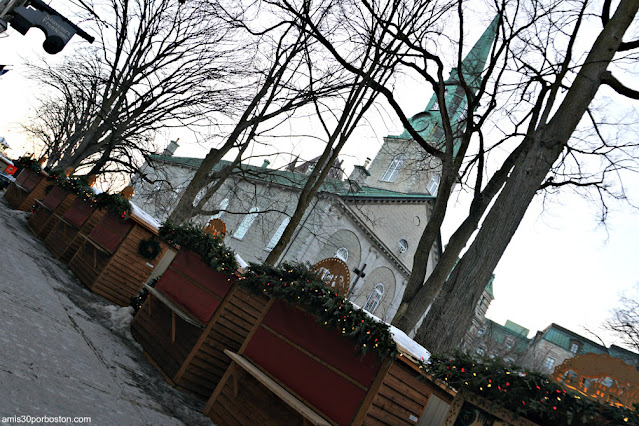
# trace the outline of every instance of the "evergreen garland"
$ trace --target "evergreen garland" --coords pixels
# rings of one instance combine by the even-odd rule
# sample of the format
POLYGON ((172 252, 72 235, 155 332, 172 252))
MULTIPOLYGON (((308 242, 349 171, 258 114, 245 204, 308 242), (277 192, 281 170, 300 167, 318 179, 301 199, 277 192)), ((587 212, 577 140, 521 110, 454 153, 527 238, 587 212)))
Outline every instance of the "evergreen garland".
POLYGON ((104 192, 95 196, 95 206, 100 209, 106 208, 109 213, 124 220, 131 212, 132 208, 130 202, 120 194, 111 194, 104 192))
MULTIPOLYGON (((143 286, 140 290, 136 296, 130 298, 130 305, 134 310, 133 317, 140 310, 143 304, 149 295, 150 293, 147 288, 143 286)), ((157 277, 153 279, 147 284, 151 287, 155 288, 160 277, 157 277)))
POLYGON ((28 168, 36 172, 40 172, 41 168, 39 162, 35 159, 32 158, 28 156, 23 156, 14 161, 14 165, 19 166, 20 170, 28 168))
POLYGON ((95 193, 91 187, 88 183, 87 176, 80 176, 76 177, 70 177, 66 179, 59 179, 57 182, 58 185, 67 190, 78 195, 79 198, 85 201, 91 200, 95 197, 95 193))
POLYGON ((303 307, 308 312, 315 315, 319 324, 330 329, 338 329, 355 343, 362 354, 373 350, 382 360, 387 357, 394 358, 398 355, 397 347, 391 335, 387 324, 376 321, 365 312, 356 308, 348 301, 327 286, 303 264, 283 264, 278 268, 267 265, 252 264, 246 273, 239 278, 240 284, 255 293, 278 298, 303 307))
POLYGON ((421 364, 421 368, 432 376, 445 382, 460 392, 468 390, 504 409, 541 425, 555 426, 560 425, 639 425, 639 415, 634 411, 626 408, 607 405, 564 389, 558 382, 554 381, 548 376, 513 366, 509 366, 498 360, 488 360, 482 363, 477 362, 468 354, 457 352, 451 357, 441 356, 431 356, 429 364, 421 364))
POLYGON ((221 236, 215 236, 205 232, 194 225, 185 224, 176 227, 167 222, 162 224, 159 230, 159 234, 160 238, 173 245, 177 245, 182 249, 189 250, 200 255, 203 261, 214 270, 231 274, 235 273, 238 267, 234 252, 226 247, 221 236))

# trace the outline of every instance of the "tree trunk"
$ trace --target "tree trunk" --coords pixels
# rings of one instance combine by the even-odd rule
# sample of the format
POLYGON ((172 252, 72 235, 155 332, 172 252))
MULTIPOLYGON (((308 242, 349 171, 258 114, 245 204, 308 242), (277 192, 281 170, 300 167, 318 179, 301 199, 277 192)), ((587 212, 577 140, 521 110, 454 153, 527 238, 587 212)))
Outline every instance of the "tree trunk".
POLYGON ((639 2, 632 0, 622 0, 613 16, 596 40, 573 84, 548 125, 541 123, 532 135, 531 146, 516 164, 510 177, 487 216, 477 236, 448 279, 416 336, 416 340, 435 353, 445 352, 459 346, 474 315, 476 305, 496 266, 508 245, 536 192, 564 148, 601 84, 601 79, 619 47, 623 36, 637 12, 639 2))
POLYGON ((398 312, 393 322, 396 327, 409 334, 422 318, 428 307, 432 304, 458 260, 459 255, 476 229, 488 206, 495 196, 503 186, 516 160, 523 151, 525 144, 521 143, 505 161, 500 169, 493 176, 482 192, 475 195, 470 207, 468 216, 451 237, 443 254, 440 258, 434 269, 423 285, 407 303, 401 303, 406 306, 404 312, 398 312))

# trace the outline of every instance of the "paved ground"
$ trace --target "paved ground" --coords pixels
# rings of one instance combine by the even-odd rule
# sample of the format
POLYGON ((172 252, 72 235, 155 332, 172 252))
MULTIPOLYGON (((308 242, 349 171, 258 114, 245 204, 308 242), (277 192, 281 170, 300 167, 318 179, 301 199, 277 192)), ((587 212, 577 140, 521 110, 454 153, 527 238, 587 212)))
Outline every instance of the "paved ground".
POLYGON ((146 360, 129 333, 131 309, 115 307, 87 290, 62 263, 52 257, 42 243, 33 236, 26 226, 28 214, 11 210, 4 199, 0 199, 0 424, 15 424, 8 416, 90 416, 93 424, 151 425, 194 424, 212 424, 201 412, 204 403, 171 388, 146 360))

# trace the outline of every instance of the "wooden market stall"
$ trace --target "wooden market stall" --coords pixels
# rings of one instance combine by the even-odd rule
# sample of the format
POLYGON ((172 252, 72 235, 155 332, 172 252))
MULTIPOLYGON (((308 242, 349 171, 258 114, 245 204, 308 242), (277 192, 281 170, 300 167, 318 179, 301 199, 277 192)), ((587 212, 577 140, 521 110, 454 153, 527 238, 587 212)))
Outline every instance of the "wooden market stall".
POLYGON ((4 195, 11 208, 24 211, 30 211, 36 200, 44 198, 46 194, 45 190, 48 184, 46 179, 47 175, 42 172, 37 172, 29 168, 24 168, 13 183, 8 187, 4 195))
POLYGON ((127 218, 118 217, 107 211, 97 222, 88 235, 79 234, 80 245, 73 257, 69 262, 69 267, 87 287, 96 293, 121 306, 128 306, 132 297, 136 296, 143 284, 149 277, 155 266, 155 262, 160 259, 168 246, 157 238, 158 252, 152 260, 140 255, 140 246, 142 242, 156 241, 157 227, 144 217, 144 213, 138 209, 134 209, 127 218))
POLYGON ((154 287, 146 286, 150 293, 132 321, 131 330, 134 337, 143 347, 146 355, 172 385, 196 395, 204 399, 208 398, 231 362, 224 352, 225 348, 236 351, 240 348, 250 331, 265 311, 269 299, 251 295, 241 288, 233 276, 212 269, 194 252, 182 248, 154 287))
POLYGON ((100 222, 106 211, 98 209, 89 202, 77 197, 65 212, 61 214, 54 212, 53 216, 54 223, 51 230, 44 240, 45 246, 59 259, 68 264, 75 254, 86 236, 90 233, 98 222, 100 222))
POLYGON ((267 312, 253 328, 239 351, 225 350, 232 362, 205 406, 204 413, 220 425, 241 424, 369 424, 416 425, 434 394, 438 400, 450 403, 455 395, 422 374, 409 351, 399 345, 400 357, 382 359, 370 352, 363 356, 357 353, 355 344, 343 335, 339 329, 329 329, 318 324, 315 317, 299 307, 278 299, 269 303, 267 312))
POLYGON ((77 195, 58 185, 53 185, 42 201, 35 200, 36 209, 33 214, 29 219, 27 224, 33 233, 41 239, 45 239, 56 223, 58 218, 65 214, 77 197, 77 195))

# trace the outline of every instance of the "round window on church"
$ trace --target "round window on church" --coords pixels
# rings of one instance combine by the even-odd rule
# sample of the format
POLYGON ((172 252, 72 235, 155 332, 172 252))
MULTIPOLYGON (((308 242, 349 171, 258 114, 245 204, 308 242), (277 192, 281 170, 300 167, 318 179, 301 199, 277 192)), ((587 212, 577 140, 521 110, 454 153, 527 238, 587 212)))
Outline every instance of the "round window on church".
POLYGON ((413 217, 413 221, 414 225, 419 226, 421 222, 420 216, 416 215, 413 217))
POLYGON ((347 249, 343 247, 341 248, 340 248, 336 251, 335 256, 336 257, 346 262, 348 261, 348 256, 349 254, 347 249))
POLYGON ((406 240, 404 239, 400 239, 398 243, 399 252, 401 253, 405 253, 406 252, 408 248, 408 244, 406 240))

